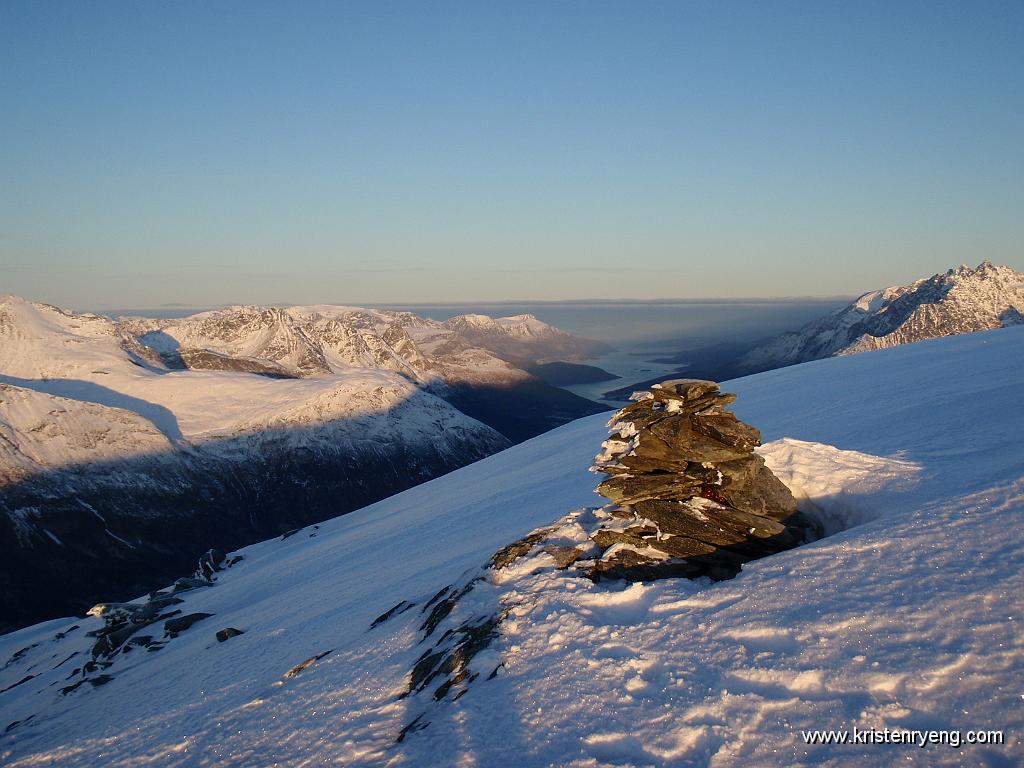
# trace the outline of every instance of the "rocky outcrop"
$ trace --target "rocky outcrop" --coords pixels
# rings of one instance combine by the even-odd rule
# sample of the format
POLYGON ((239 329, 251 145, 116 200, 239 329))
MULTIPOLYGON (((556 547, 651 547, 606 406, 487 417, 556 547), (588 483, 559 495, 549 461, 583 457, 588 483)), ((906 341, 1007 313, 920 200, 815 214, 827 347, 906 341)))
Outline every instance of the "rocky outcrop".
MULTIPOLYGON (((99 603, 89 610, 83 624, 103 622, 90 630, 76 624, 55 633, 49 641, 39 640, 15 652, 0 669, 18 665, 37 671, 0 690, 1 693, 34 680, 39 693, 56 688, 62 696, 68 696, 89 686, 95 688, 116 681, 125 667, 123 660, 129 654, 134 662, 142 662, 134 657, 160 651, 183 633, 193 631, 194 626, 215 615, 207 612, 186 612, 193 591, 216 586, 219 575, 244 559, 242 554, 229 558, 221 550, 211 549, 200 557, 192 576, 179 578, 171 588, 153 591, 145 598, 133 601, 99 603), (63 659, 47 670, 47 665, 57 659, 63 659)), ((242 629, 227 627, 215 632, 216 641, 222 642, 245 633, 242 629)), ((30 722, 40 713, 36 712, 8 724, 3 732, 7 733, 30 722)))
POLYGON ((806 540, 812 526, 798 511, 792 493, 773 475, 753 449, 760 444, 760 432, 725 409, 736 397, 722 392, 714 382, 689 379, 666 381, 634 396, 635 402, 616 413, 610 422, 611 433, 591 470, 608 475, 596 490, 613 502, 602 509, 604 520, 590 536, 601 550, 591 570, 592 577, 643 580, 671 576, 732 578, 744 562, 791 548, 806 540))
MULTIPOLYGON (((132 645, 140 645, 150 650, 157 650, 165 644, 167 639, 173 639, 199 621, 214 615, 200 612, 183 615, 181 610, 171 607, 183 604, 184 599, 177 594, 215 585, 217 574, 242 560, 243 555, 228 560, 224 553, 216 549, 210 549, 201 556, 193 576, 178 579, 170 591, 152 591, 145 601, 101 603, 92 607, 87 615, 101 618, 105 621, 102 628, 88 632, 87 636, 98 638, 91 650, 93 662, 106 668, 108 660, 122 651, 130 651, 132 645), (160 620, 164 621, 164 642, 155 642, 150 634, 141 638, 136 633, 160 620)), ((242 631, 232 629, 236 635, 242 631)))

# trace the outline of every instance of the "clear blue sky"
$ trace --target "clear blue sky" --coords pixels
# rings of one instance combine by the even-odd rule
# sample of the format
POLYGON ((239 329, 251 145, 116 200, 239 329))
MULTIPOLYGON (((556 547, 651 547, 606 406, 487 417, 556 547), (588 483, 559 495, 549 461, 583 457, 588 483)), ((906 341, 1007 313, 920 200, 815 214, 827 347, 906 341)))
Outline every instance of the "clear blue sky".
POLYGON ((1024 268, 1024 2, 1010 2, 523 2, 403 3, 57 2, 3 0, 0 11, 0 290, 80 308, 240 302, 400 302, 850 294, 984 259, 1024 268))

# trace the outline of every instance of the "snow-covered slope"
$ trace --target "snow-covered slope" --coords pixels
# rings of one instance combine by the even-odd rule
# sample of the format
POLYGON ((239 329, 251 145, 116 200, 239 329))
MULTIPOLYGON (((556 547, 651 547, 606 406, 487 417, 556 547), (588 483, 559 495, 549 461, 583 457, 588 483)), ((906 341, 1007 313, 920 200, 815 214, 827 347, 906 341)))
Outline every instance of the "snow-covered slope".
POLYGON ((44 470, 93 462, 105 462, 129 456, 171 451, 174 446, 170 439, 148 419, 133 411, 109 407, 74 399, 55 397, 29 389, 0 383, 0 488, 44 470))
POLYGON ((904 286, 892 287, 867 293, 846 307, 806 325, 798 331, 783 334, 746 354, 738 363, 740 370, 759 371, 831 356, 885 348, 932 338, 1009 326, 1024 323, 1024 274, 1007 267, 984 262, 975 268, 962 266, 904 286))
POLYGON ((321 377, 358 370, 393 371, 433 393, 513 440, 520 440, 603 408, 561 389, 550 386, 518 367, 540 360, 579 357, 596 343, 572 336, 527 315, 494 319, 481 315, 465 316, 442 323, 407 312, 325 305, 283 308, 238 306, 172 319, 121 318, 116 327, 142 357, 175 369, 179 368, 257 372, 269 377, 321 377))
POLYGON ((382 367, 349 367, 310 378, 271 377, 234 370, 170 370, 117 321, 6 297, 0 304, 0 544, 5 552, 0 562, 0 629, 79 607, 105 592, 154 586, 210 546, 237 546, 371 502, 509 446, 509 440, 399 373, 382 367))
POLYGON ((607 351, 607 346, 595 341, 576 337, 540 320, 531 314, 494 318, 478 314, 465 314, 445 320, 444 326, 475 345, 489 350, 505 359, 524 364, 580 360, 607 351))
MULTIPOLYGON (((509 443, 605 408, 545 383, 437 322, 408 313, 335 306, 277 308, 237 306, 176 319, 112 318, 71 312, 11 296, 0 298, 0 492, 0 544, 9 550, 0 562, 0 631, 82 607, 102 594, 154 587, 210 546, 234 547, 363 505, 505 448, 509 443)), ((547 333, 561 340, 574 338, 545 326, 523 343, 540 354, 547 333)), ((489 322, 513 333, 529 319, 510 318, 489 322)))
POLYGON ((0 762, 13 766, 514 765, 531 766, 660 765, 1018 765, 1022 760, 1024 636, 1019 627, 1024 589, 1024 412, 1018 402, 1024 379, 1024 328, 1008 328, 810 363, 731 382, 737 415, 763 430, 767 463, 834 535, 746 566, 736 579, 724 582, 665 580, 649 584, 597 583, 557 570, 551 555, 536 551, 497 572, 480 570, 492 553, 536 527, 558 522, 567 539, 576 535, 579 508, 599 505, 587 467, 606 433, 604 415, 584 419, 364 509, 289 537, 248 547, 211 587, 179 593, 181 617, 208 613, 175 637, 164 636, 163 622, 145 628, 159 650, 117 653, 105 669, 85 669, 101 618, 55 620, 0 638, 0 744, 0 762), (435 699, 432 688, 404 697, 413 665, 438 637, 468 619, 497 612, 505 615, 469 671, 479 673, 435 699), (1002 730, 1003 745, 808 745, 801 730, 856 728, 1002 730), (484 575, 442 621, 428 643, 420 630, 432 594, 484 575), (219 643, 214 633, 229 627, 244 632, 219 643), (393 615, 371 630, 371 621, 394 606, 393 615))

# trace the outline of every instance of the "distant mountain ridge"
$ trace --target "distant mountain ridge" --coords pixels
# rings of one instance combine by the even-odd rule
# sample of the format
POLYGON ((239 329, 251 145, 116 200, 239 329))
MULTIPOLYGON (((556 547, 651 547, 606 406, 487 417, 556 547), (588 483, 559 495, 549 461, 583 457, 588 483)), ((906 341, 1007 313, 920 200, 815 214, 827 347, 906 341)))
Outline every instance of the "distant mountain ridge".
POLYGON ((866 293, 847 306, 808 324, 796 331, 785 333, 748 352, 739 359, 737 366, 741 372, 751 373, 827 357, 892 347, 927 339, 991 329, 1024 323, 1024 273, 985 261, 974 268, 963 265, 904 286, 891 287, 866 293))
MULTIPOLYGON (((241 305, 173 319, 119 318, 118 324, 125 336, 135 339, 173 367, 189 366, 187 357, 205 353, 238 360, 259 360, 273 366, 270 370, 299 377, 326 374, 351 367, 392 369, 424 384, 444 379, 510 374, 515 367, 508 359, 542 362, 569 357, 577 360, 605 345, 569 334, 528 314, 498 318, 472 314, 454 317, 442 322, 418 316, 410 312, 323 305, 299 306, 282 308, 241 305)), ((219 361, 199 362, 205 368, 219 361)))
MULTIPOLYGON (((237 546, 354 509, 494 453, 517 441, 603 407, 546 384, 438 322, 407 314, 339 307, 270 308, 236 307, 170 320, 103 317, 7 297, 0 299, 0 550, 0 629, 58 613, 79 610, 101 593, 129 595, 151 588, 150 579, 176 574, 209 546, 237 546)), ((562 338, 562 331, 540 329, 540 337, 562 338)), ((499 322, 499 337, 511 332, 499 322)))

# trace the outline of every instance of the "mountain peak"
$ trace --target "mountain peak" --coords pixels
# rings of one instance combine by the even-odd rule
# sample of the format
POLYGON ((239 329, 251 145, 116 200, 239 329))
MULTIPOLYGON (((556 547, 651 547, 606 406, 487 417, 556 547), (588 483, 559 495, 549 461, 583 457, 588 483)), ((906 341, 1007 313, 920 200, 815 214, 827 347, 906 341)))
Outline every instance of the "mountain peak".
POLYGON ((903 286, 895 286, 866 293, 847 306, 806 325, 798 331, 786 333, 751 351, 740 362, 741 369, 748 373, 827 357, 890 347, 937 337, 979 331, 1020 324, 1024 306, 1024 275, 1010 267, 984 260, 975 267, 962 265, 903 286))

